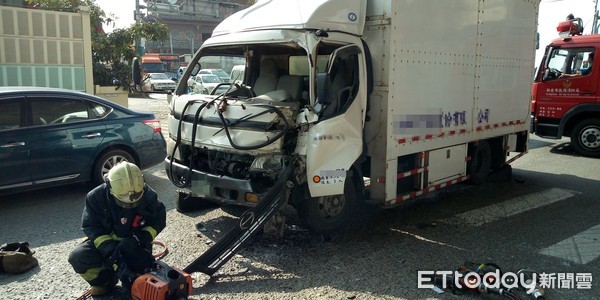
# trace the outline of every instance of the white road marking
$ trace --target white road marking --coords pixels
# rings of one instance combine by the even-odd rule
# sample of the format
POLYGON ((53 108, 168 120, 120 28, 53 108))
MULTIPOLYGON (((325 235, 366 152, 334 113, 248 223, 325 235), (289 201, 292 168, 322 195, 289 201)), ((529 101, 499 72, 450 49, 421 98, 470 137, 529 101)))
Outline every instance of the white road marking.
POLYGON ((585 264, 595 259, 600 256, 600 225, 597 225, 566 239, 540 251, 541 254, 552 256, 571 261, 580 264, 585 264))
POLYGON ((462 248, 452 245, 441 242, 440 242, 426 238, 422 236, 405 231, 397 229, 392 229, 390 230, 394 231, 408 235, 412 236, 417 239, 423 241, 431 243, 449 247, 454 249, 466 251, 466 249, 462 248))
POLYGON ((443 220, 441 221, 450 224, 461 224, 465 225, 478 226, 518 214, 554 203, 574 196, 577 192, 556 188, 552 188, 543 191, 514 198, 510 200, 465 212, 443 220))

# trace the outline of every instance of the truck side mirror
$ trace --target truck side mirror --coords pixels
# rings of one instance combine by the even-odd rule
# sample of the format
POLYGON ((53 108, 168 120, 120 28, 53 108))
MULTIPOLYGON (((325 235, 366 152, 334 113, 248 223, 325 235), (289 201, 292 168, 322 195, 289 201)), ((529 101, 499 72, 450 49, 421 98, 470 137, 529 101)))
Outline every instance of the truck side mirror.
POLYGON ((331 104, 330 93, 331 83, 330 79, 330 75, 327 73, 321 73, 317 74, 317 94, 318 102, 323 105, 327 105, 331 104))
POLYGON ((550 69, 548 68, 546 68, 543 73, 542 81, 543 80, 547 80, 551 78, 549 78, 550 76, 550 69))
POLYGON ((141 67, 139 61, 137 57, 134 57, 132 61, 132 78, 135 85, 140 85, 141 83, 141 67))

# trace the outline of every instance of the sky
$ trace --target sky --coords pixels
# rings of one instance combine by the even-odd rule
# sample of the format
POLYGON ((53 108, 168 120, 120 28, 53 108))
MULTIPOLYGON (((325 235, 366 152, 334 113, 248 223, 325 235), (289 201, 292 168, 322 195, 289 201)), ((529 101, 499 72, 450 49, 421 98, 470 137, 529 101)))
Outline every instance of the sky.
MULTIPOLYGON (((584 34, 590 34, 593 21, 594 7, 594 0, 542 0, 540 7, 540 12, 538 20, 538 31, 540 35, 540 48, 536 53, 536 67, 541 59, 545 45, 549 44, 552 40, 558 37, 558 33, 556 31, 556 27, 560 21, 563 21, 569 13, 573 13, 575 17, 579 17, 583 20, 584 28, 584 34)), ((96 3, 107 13, 112 13, 118 18, 115 23, 115 28, 120 28, 127 27, 133 23, 133 12, 135 9, 135 0, 96 0, 96 3)), ((107 32, 113 30, 113 28, 105 25, 104 28, 107 32)), ((140 0, 140 4, 144 5, 146 1, 140 0)))
MULTIPOLYGON (((134 21, 135 0, 95 0, 96 4, 97 4, 108 14, 112 13, 118 18, 115 22, 115 28, 125 28, 130 26, 134 21)), ((113 30, 114 28, 111 26, 104 25, 104 29, 108 32, 113 30)), ((140 0, 140 4, 145 5, 144 1, 140 0)))

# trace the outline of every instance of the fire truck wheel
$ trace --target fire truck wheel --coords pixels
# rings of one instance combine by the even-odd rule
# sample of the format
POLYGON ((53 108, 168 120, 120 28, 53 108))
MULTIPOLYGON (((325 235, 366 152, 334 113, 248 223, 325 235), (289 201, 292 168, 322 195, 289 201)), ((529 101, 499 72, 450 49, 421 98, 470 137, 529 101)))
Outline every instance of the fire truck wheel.
POLYGON ((594 157, 600 157, 600 119, 586 119, 576 124, 571 133, 571 144, 574 150, 578 153, 585 156, 594 157))
POLYGON ((491 165, 491 150, 488 141, 479 141, 477 145, 469 145, 469 152, 470 160, 467 165, 467 171, 470 176, 470 180, 471 184, 478 185, 485 181, 489 173, 491 165))
POLYGON ((358 205, 358 200, 355 186, 351 176, 346 178, 344 190, 344 195, 325 196, 312 198, 304 201, 298 205, 298 213, 303 222, 312 230, 315 232, 328 235, 347 227, 353 221, 358 205))

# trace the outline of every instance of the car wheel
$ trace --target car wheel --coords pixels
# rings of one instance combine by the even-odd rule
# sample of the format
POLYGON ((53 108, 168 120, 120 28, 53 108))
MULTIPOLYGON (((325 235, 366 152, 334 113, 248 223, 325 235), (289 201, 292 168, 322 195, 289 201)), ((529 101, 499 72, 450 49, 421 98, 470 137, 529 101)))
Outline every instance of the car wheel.
POLYGON ((359 199, 356 190, 352 177, 348 176, 345 182, 344 191, 344 195, 337 195, 317 197, 305 200, 298 205, 298 213, 303 222, 313 231, 322 234, 332 234, 348 226, 354 219, 358 204, 359 199))
POLYGON ((96 160, 92 178, 94 184, 98 185, 104 182, 104 177, 112 167, 121 162, 125 161, 135 163, 135 161, 131 155, 127 152, 122 150, 110 150, 104 154, 98 159, 96 160))
POLYGON ((600 119, 587 119, 578 123, 573 129, 571 135, 571 144, 573 148, 578 154, 591 157, 600 157, 600 119))
POLYGON ((469 149, 469 155, 471 158, 467 165, 467 171, 470 176, 470 183, 476 185, 482 184, 486 179, 489 173, 491 165, 491 149, 489 143, 486 141, 478 141, 480 142, 469 149))

